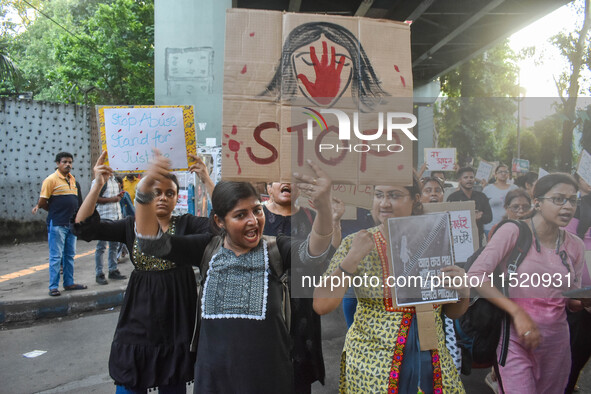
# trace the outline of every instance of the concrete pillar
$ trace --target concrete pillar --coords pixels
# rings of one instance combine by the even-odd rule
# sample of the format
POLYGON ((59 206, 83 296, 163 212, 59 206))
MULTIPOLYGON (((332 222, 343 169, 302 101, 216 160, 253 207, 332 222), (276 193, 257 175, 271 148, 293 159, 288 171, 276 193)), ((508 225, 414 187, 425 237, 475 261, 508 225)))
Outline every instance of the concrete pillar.
POLYGON ((155 105, 193 105, 195 110, 196 135, 198 144, 205 144, 207 138, 215 138, 218 146, 221 142, 222 98, 225 31, 225 11, 232 6, 232 0, 155 0, 155 105))

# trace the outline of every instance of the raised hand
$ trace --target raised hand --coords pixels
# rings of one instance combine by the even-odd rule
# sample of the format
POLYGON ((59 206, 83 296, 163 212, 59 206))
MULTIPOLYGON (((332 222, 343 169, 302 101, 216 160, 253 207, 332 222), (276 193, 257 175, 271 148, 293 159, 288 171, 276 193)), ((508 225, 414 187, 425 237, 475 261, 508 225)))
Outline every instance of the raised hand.
POLYGON ((310 46, 310 57, 312 61, 316 77, 313 83, 303 74, 298 74, 297 78, 301 80, 309 94, 321 105, 326 105, 330 104, 340 91, 341 81, 341 74, 345 61, 345 56, 341 56, 338 62, 336 60, 335 46, 331 46, 330 62, 327 47, 327 43, 322 41, 323 51, 320 62, 317 57, 314 46, 310 46))
POLYGON ((171 168, 171 164, 170 160, 163 156, 161 154, 157 149, 153 149, 153 158, 147 170, 142 178, 142 180, 138 183, 137 188, 139 191, 146 192, 151 192, 152 188, 156 181, 161 182, 165 181, 168 177, 171 168))
POLYGON ((99 157, 93 169, 95 179, 99 186, 103 186, 108 180, 113 173, 113 169, 109 166, 104 164, 107 155, 107 151, 103 151, 99 157))

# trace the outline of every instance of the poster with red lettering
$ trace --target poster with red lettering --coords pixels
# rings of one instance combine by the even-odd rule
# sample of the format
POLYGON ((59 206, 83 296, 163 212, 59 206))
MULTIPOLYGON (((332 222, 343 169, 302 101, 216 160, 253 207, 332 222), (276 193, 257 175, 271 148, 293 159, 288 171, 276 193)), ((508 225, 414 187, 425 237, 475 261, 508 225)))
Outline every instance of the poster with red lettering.
POLYGON ((227 10, 224 73, 222 139, 223 158, 222 178, 230 180, 269 181, 290 181, 293 172, 309 172, 308 159, 318 163, 336 183, 361 185, 384 184, 408 185, 412 183, 413 147, 416 140, 413 129, 416 124, 412 103, 412 76, 409 25, 397 22, 355 17, 284 13, 258 10, 232 9, 227 10))
POLYGON ((454 171, 454 167, 456 162, 456 148, 424 148, 424 160, 427 165, 427 169, 431 171, 454 171))

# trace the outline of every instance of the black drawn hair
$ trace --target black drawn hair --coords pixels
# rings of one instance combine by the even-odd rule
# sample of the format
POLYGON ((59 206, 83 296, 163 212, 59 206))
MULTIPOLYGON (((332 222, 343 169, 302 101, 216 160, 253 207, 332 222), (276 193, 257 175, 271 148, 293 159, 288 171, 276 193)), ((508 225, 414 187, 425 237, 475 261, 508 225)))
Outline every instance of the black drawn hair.
POLYGON ((301 25, 292 30, 284 43, 282 53, 280 65, 273 78, 261 96, 275 96, 277 100, 281 98, 285 100, 292 100, 296 95, 298 87, 292 56, 297 50, 308 45, 324 36, 329 40, 345 48, 351 56, 352 66, 351 80, 346 83, 351 85, 352 97, 358 104, 362 112, 369 111, 382 102, 382 98, 390 95, 381 88, 381 82, 373 69, 371 63, 359 41, 349 30, 337 24, 325 22, 309 22, 301 25))

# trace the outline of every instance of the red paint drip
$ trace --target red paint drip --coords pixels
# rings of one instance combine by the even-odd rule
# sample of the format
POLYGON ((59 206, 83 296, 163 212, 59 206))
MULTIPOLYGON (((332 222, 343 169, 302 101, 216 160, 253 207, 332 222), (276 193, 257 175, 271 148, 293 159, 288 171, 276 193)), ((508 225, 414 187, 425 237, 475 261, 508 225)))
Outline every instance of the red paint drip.
POLYGON ((252 32, 248 35, 250 35, 250 37, 254 37, 255 33, 256 32, 252 32))
POLYGON ((247 71, 247 67, 245 64, 240 73, 243 74, 245 74, 247 71))
POLYGON ((397 169, 398 167, 398 170, 402 170, 404 167, 404 165, 400 164, 402 165, 398 165, 397 169))
POLYGON ((226 157, 229 158, 231 156, 228 154, 226 154, 226 157))
POLYGON ((394 65, 395 70, 398 72, 400 72, 399 67, 396 65, 394 65))
POLYGON ((234 135, 238 134, 237 133, 237 127, 238 126, 234 125, 233 124, 231 134, 234 135))
POLYGON ((406 85, 404 77, 400 76, 400 77, 403 87, 406 87, 406 85))

